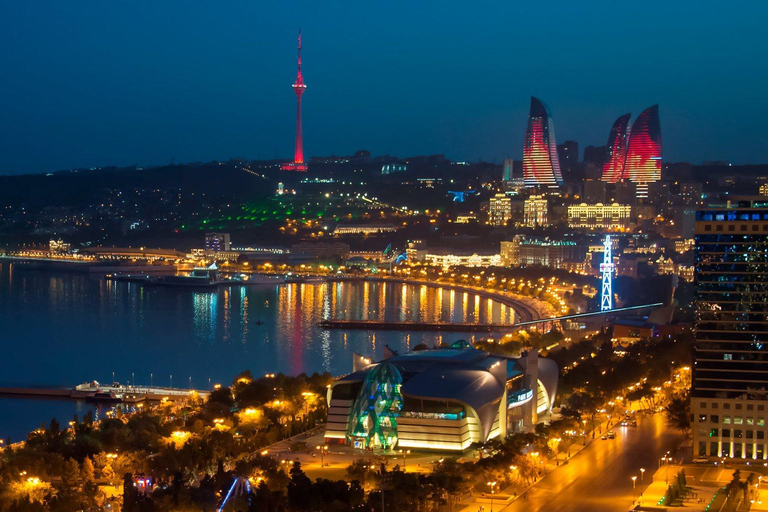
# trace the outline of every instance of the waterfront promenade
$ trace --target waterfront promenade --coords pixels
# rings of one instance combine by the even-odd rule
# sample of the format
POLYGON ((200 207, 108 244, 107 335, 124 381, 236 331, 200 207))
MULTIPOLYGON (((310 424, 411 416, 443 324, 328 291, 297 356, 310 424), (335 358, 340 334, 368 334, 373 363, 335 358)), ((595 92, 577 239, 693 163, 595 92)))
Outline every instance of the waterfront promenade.
POLYGON ((382 276, 367 276, 363 277, 351 276, 330 276, 327 281, 332 282, 361 281, 397 283, 418 286, 426 286, 434 288, 440 288, 473 294, 483 298, 489 299, 504 305, 514 310, 518 317, 516 322, 524 322, 533 321, 548 317, 553 317, 557 314, 550 304, 534 298, 521 295, 492 291, 484 288, 438 281, 431 281, 409 278, 382 276))

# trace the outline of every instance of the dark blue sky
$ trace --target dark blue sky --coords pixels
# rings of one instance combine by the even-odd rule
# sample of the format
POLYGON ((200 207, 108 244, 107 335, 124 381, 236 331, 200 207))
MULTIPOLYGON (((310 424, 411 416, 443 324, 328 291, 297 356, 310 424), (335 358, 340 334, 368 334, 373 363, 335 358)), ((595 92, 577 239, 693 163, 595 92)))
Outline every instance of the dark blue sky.
POLYGON ((543 2, 309 1, 82 0, 12 1, 0 2, 0 173, 38 172, 97 165, 146 165, 219 159, 291 157, 293 146, 296 30, 301 26, 304 39, 304 72, 307 88, 304 98, 305 155, 348 154, 360 148, 396 155, 443 153, 453 159, 500 161, 504 156, 520 157, 530 94, 543 99, 552 111, 558 141, 575 138, 582 146, 605 144, 611 124, 619 115, 659 103, 666 161, 730 160, 736 163, 768 163, 768 73, 765 30, 768 8, 766 2, 666 1, 543 2))

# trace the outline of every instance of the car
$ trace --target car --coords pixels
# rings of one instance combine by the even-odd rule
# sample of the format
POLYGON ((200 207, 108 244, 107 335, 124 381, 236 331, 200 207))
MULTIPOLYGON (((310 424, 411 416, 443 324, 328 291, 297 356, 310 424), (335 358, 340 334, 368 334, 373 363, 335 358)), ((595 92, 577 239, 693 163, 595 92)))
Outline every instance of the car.
POLYGON ((601 439, 604 440, 608 439, 607 438, 607 436, 608 435, 605 434, 601 435, 601 439))
POLYGON ((705 457, 697 457, 699 458, 694 458, 692 462, 696 464, 701 464, 708 463, 708 459, 705 457))
POLYGON ((631 421, 631 426, 633 427, 637 427, 637 422, 634 420, 631 421))
POLYGON ((626 420, 625 420, 620 423, 621 426, 628 426, 630 425, 630 421, 626 420))
POLYGON ((615 432, 613 431, 609 431, 607 434, 608 439, 615 439, 615 432))

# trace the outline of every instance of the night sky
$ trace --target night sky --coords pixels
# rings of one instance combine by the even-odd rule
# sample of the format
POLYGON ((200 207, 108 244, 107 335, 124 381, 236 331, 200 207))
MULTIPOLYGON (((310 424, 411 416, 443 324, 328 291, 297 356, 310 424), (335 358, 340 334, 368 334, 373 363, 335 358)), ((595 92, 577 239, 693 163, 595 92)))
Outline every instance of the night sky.
POLYGON ((293 150, 297 29, 302 28, 304 47, 304 135, 306 155, 349 154, 359 149, 401 156, 442 153, 452 159, 500 161, 508 155, 520 159, 530 94, 541 98, 551 109, 558 142, 574 138, 581 145, 605 145, 612 122, 620 115, 659 103, 665 161, 729 160, 735 163, 768 163, 768 76, 765 2, 676 1, 536 2, 531 1, 461 2, 390 1, 386 2, 293 1, 5 0, 0 3, 0 173, 40 172, 101 165, 155 165, 231 158, 290 158, 293 150))

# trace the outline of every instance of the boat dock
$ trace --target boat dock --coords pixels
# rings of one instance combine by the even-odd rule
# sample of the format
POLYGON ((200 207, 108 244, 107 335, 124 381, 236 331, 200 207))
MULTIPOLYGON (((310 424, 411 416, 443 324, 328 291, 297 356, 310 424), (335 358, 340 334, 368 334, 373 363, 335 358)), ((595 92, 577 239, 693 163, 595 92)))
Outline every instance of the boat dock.
POLYGON ((101 385, 95 382, 79 384, 73 388, 13 387, 0 387, 0 396, 7 396, 64 399, 80 399, 98 402, 127 403, 136 403, 146 401, 180 400, 193 396, 199 396, 205 399, 209 395, 209 391, 159 387, 137 386, 109 386, 101 385))

